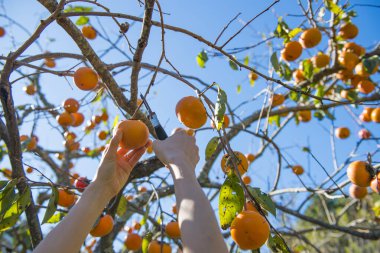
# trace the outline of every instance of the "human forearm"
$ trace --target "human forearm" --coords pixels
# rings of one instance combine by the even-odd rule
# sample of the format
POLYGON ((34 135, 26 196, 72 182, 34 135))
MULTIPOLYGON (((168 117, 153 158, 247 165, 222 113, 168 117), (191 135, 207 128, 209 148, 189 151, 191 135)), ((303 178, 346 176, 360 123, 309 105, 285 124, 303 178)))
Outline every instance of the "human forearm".
POLYGON ((192 169, 188 169, 185 164, 181 165, 171 165, 172 172, 174 180, 176 198, 179 209, 179 214, 178 214, 182 240, 184 245, 184 253, 204 253, 222 253, 227 252, 227 248, 223 238, 220 232, 219 227, 210 203, 198 182, 192 169))
POLYGON ((57 225, 37 247, 34 252, 38 253, 43 252, 50 252, 63 253, 78 252, 83 242, 107 203, 110 200, 111 196, 103 191, 101 186, 99 188, 95 181, 93 183, 89 185, 83 193, 81 198, 70 211, 66 217, 57 225))

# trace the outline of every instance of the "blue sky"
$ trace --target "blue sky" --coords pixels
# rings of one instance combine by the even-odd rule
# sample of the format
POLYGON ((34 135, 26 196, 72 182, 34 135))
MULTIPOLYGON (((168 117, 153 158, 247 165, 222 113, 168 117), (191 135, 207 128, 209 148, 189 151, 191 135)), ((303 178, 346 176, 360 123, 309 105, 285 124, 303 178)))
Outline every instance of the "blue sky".
MULTIPOLYGON (((213 42, 222 29, 236 14, 241 13, 239 17, 228 29, 221 38, 220 44, 241 28, 242 24, 269 6, 274 1, 177 1, 169 0, 161 3, 164 12, 168 13, 164 18, 165 23, 187 29, 213 42)), ((268 85, 261 77, 252 88, 249 84, 246 70, 234 71, 230 68, 225 57, 210 59, 205 69, 198 68, 195 58, 202 49, 209 51, 209 48, 188 36, 168 30, 165 35, 167 56, 182 74, 197 76, 207 83, 217 82, 228 94, 228 100, 233 107, 252 97, 268 85), (236 93, 237 85, 241 85, 242 89, 240 94, 236 93)), ((305 183, 312 186, 310 178, 318 182, 325 178, 325 174, 315 162, 308 162, 307 154, 301 151, 302 147, 310 145, 312 151, 319 160, 329 171, 333 171, 330 140, 327 134, 331 127, 331 122, 327 120, 320 121, 313 119, 310 123, 297 126, 293 122, 274 140, 284 151, 284 155, 291 163, 302 164, 309 174, 301 177, 305 183)), ((262 40, 262 35, 272 32, 275 28, 278 16, 283 16, 286 22, 293 28, 299 25, 304 19, 299 17, 287 17, 286 14, 301 14, 296 1, 282 0, 269 11, 258 18, 237 37, 226 46, 226 49, 254 44, 262 40)), ((184 96, 195 95, 187 86, 172 78, 159 75, 158 82, 150 92, 149 101, 168 133, 174 128, 181 126, 175 115, 174 109, 178 100, 184 96)), ((4 0, 3 5, 7 14, 30 31, 36 28, 40 20, 48 17, 48 13, 37 1, 23 0, 4 0)), ((369 50, 379 41, 378 28, 379 19, 378 9, 358 6, 356 10, 359 16, 352 21, 361 29, 355 41, 369 50)), ((70 96, 81 100, 87 93, 77 89, 71 80, 44 74, 41 80, 42 88, 49 100, 57 105, 70 96)), ((248 173, 252 178, 252 186, 261 187, 263 191, 268 191, 272 185, 276 166, 276 154, 268 149, 264 156, 252 164, 248 173)), ((79 53, 78 49, 74 43, 55 22, 44 31, 38 41, 42 47, 42 51, 79 53)), ((338 109, 334 111, 336 117, 335 126, 348 126, 353 134, 349 139, 336 141, 336 150, 338 162, 344 161, 358 140, 357 133, 360 128, 344 109, 338 109)), ((0 25, 7 29, 7 36, 0 39, 0 54, 4 55, 22 44, 29 36, 22 30, 0 16, 0 25)), ((62 146, 59 133, 48 124, 46 120, 41 120, 36 130, 41 146, 59 150, 62 146)), ((161 36, 159 28, 153 27, 151 37, 142 62, 157 64, 161 51, 161 36)), ((249 54, 251 60, 250 65, 267 74, 268 60, 268 48, 263 46, 238 55, 239 60, 249 54)), ((111 11, 141 16, 143 11, 136 1, 98 1, 107 5, 111 11)), ((233 148, 244 153, 257 151, 261 141, 243 133, 231 141, 233 148)), ((119 30, 109 18, 91 18, 90 23, 100 31, 102 25, 109 37, 115 39, 119 30)), ((95 172, 97 165, 97 160, 85 159, 76 163, 74 170, 91 178, 95 172)), ((23 94, 22 87, 27 83, 23 80, 13 84, 14 100, 17 105, 28 103, 35 104, 36 100, 23 94)), ((279 188, 301 187, 299 180, 289 169, 284 169, 279 188)), ((210 138, 216 134, 209 130, 197 133, 197 141, 201 151, 201 159, 198 170, 203 164, 205 146, 210 138)), ((241 117, 245 117, 262 106, 262 98, 243 107, 236 113, 241 117)), ((133 46, 137 43, 141 24, 136 22, 127 34, 133 46)), ((103 60, 109 64, 128 60, 115 51, 111 51, 103 60)), ((366 152, 373 152, 376 148, 376 142, 366 142, 358 152, 361 160, 366 152)), ((223 176, 217 160, 210 175, 212 179, 222 182, 223 176)), ((70 60, 57 60, 57 69, 63 70, 73 66, 78 62, 70 60)), ((126 71, 115 77, 120 85, 129 84, 130 71, 126 71)), ((88 117, 94 113, 98 113, 102 106, 96 103, 92 108, 84 107, 80 110, 88 117)), ((106 48, 104 39, 98 38, 90 43, 100 53, 106 48)), ((26 162, 41 168, 46 166, 27 153, 24 157, 26 162)), ((326 43, 322 43, 316 48, 303 53, 303 58, 313 55, 319 50, 326 50, 326 43)), ((364 125, 374 133, 379 133, 379 126, 369 122, 364 125)), ((31 55, 42 52, 37 46, 32 46, 24 55, 31 55)), ((111 119, 120 112, 108 101, 111 119)), ((145 78, 140 83, 140 90, 144 91, 149 78, 145 78)), ((21 128, 21 133, 29 133, 31 122, 21 128)), ((92 145, 94 137, 86 137, 83 145, 92 145)), ((130 55, 126 43, 122 42, 119 47, 130 55)), ((274 49, 280 49, 282 41, 274 40, 274 49)), ((376 0, 366 0, 365 4, 378 4, 376 0)), ((215 101, 216 93, 209 92, 209 97, 215 101)), ((2 161, 1 167, 9 166, 7 161, 2 161)), ((351 107, 356 115, 362 111, 351 107)), ((287 100, 286 104, 290 106, 295 104, 287 100)), ((154 19, 158 21, 159 17, 155 12, 154 19)), ((167 63, 162 66, 170 70, 167 63)), ((364 2, 357 0, 351 4, 364 2)), ((282 87, 278 92, 286 92, 282 87)), ((163 168, 160 173, 168 173, 163 168)), ((378 81, 378 74, 373 80, 378 81)), ((14 74, 11 79, 19 77, 14 74)), ((4 9, 0 9, 0 13, 4 13, 4 9)), ((140 76, 148 72, 142 71, 140 76)), ((255 123, 251 129, 256 129, 255 123)), ((79 127, 75 132, 81 132, 79 127)), ((32 70, 25 70, 27 74, 32 70)))

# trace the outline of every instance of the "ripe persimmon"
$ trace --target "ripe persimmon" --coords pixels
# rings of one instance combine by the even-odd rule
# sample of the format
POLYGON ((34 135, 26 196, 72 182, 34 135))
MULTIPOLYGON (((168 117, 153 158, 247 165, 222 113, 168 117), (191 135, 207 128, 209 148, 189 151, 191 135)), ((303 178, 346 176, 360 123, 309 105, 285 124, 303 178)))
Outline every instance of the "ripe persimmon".
POLYGON ((356 88, 358 86, 359 82, 368 79, 365 77, 363 77, 359 75, 355 74, 351 79, 351 87, 356 88))
POLYGON ((52 58, 45 58, 44 61, 44 65, 50 68, 54 68, 56 65, 56 63, 54 59, 52 58))
POLYGON ((27 167, 26 170, 27 173, 29 174, 33 172, 33 168, 29 167, 27 167))
MULTIPOLYGON (((227 128, 229 125, 230 120, 229 119, 228 115, 224 115, 223 120, 222 128, 223 126, 223 128, 227 128)), ((215 128, 214 121, 210 121, 212 122, 210 123, 212 128, 215 128)))
POLYGON ((88 26, 83 26, 82 29, 82 33, 85 38, 92 40, 96 38, 97 34, 96 30, 91 26, 87 25, 88 26))
POLYGON ((134 220, 132 225, 134 230, 140 230, 141 228, 141 223, 140 223, 135 220, 134 220))
POLYGON ((195 134, 195 130, 193 129, 189 129, 191 128, 185 130, 185 132, 190 136, 194 136, 195 134))
POLYGON ((76 85, 79 89, 87 91, 92 90, 97 86, 98 82, 98 76, 96 72, 91 68, 87 67, 81 67, 76 70, 74 74, 74 81, 76 85))
POLYGON ((293 61, 300 57, 302 53, 302 48, 301 44, 297 41, 291 41, 287 43, 286 42, 284 49, 282 49, 281 53, 281 57, 286 61, 293 61))
POLYGON ((189 96, 182 98, 177 104, 175 110, 178 120, 182 123, 187 127, 189 128, 196 129, 202 127, 206 122, 207 121, 207 117, 206 110, 201 101, 201 100, 195 97, 191 96, 189 96))
POLYGON ((285 99, 284 95, 280 94, 273 94, 273 95, 270 100, 270 103, 272 103, 272 107, 275 107, 280 105, 284 103, 285 99))
POLYGON ((336 78, 343 81, 343 82, 347 82, 349 80, 353 77, 353 73, 352 70, 344 69, 343 70, 339 70, 335 75, 336 78))
POLYGON ((26 149, 29 151, 35 150, 37 147, 38 140, 37 137, 33 136, 27 140, 29 141, 27 145, 26 144, 26 149))
POLYGON ((36 85, 32 84, 30 84, 28 85, 23 87, 23 91, 24 90, 26 94, 30 95, 34 95, 37 91, 37 89, 36 85))
POLYGON ((178 212, 176 204, 173 204, 172 207, 172 212, 173 214, 177 214, 178 212))
POLYGON ((349 137, 350 135, 350 130, 346 127, 340 127, 335 129, 335 136, 340 139, 345 139, 349 137))
POLYGON ((260 213, 253 211, 241 211, 234 219, 231 224, 230 232, 232 238, 239 247, 244 250, 254 250, 259 248, 266 242, 269 237, 270 233, 270 228, 268 223, 264 217, 260 213))
POLYGON ((64 112, 59 115, 57 115, 56 119, 59 125, 64 126, 62 127, 67 127, 71 125, 72 125, 72 124, 74 120, 71 114, 67 112, 64 112))
POLYGON ((294 165, 293 167, 292 165, 292 170, 294 174, 298 175, 302 175, 304 172, 304 170, 302 166, 300 165, 294 165))
POLYGON ((304 122, 309 122, 311 119, 312 118, 311 111, 307 110, 302 110, 304 111, 300 111, 298 112, 298 116, 297 116, 299 121, 304 122))
POLYGON ((66 99, 62 104, 63 108, 69 113, 76 113, 79 109, 80 106, 78 101, 76 99, 70 98, 68 99, 66 99))
POLYGON ((148 253, 171 253, 172 251, 171 246, 169 244, 157 241, 158 240, 154 240, 150 242, 148 246, 148 253))
POLYGON ((300 35, 299 41, 303 48, 310 48, 314 47, 319 44, 322 38, 322 35, 318 28, 311 28, 306 30, 300 35))
POLYGON ((347 175, 350 181, 354 184, 361 187, 368 187, 370 184, 371 179, 371 175, 369 171, 367 170, 368 164, 367 162, 363 161, 355 161, 351 163, 350 163, 347 169, 347 175))
POLYGON ((258 75, 254 72, 252 70, 248 75, 249 80, 254 81, 258 79, 258 75))
POLYGON ((141 236, 135 233, 128 233, 124 241, 124 244, 128 250, 136 251, 140 250, 140 249, 142 245, 142 240, 141 236))
POLYGON ((306 80, 306 79, 302 70, 300 69, 296 69, 293 73, 292 75, 294 80, 295 80, 296 85, 297 84, 305 80, 306 80))
POLYGON ((75 113, 71 113, 72 118, 73 116, 73 121, 72 125, 73 127, 77 127, 81 125, 82 123, 83 125, 84 119, 84 115, 82 113, 76 112, 75 113))
POLYGON ((371 119, 373 122, 380 123, 380 108, 374 108, 371 113, 371 115, 370 113, 371 119))
POLYGON ((152 154, 153 152, 153 147, 152 146, 148 146, 146 150, 146 151, 148 154, 152 154))
POLYGON ((255 206, 251 201, 247 201, 246 204, 246 209, 247 211, 251 211, 258 212, 257 208, 255 206))
POLYGON ((166 224, 165 231, 166 233, 170 238, 177 239, 181 237, 181 234, 178 222, 176 221, 172 221, 166 224))
POLYGON ((69 207, 73 205, 75 203, 76 199, 75 194, 68 190, 60 189, 58 191, 58 200, 57 204, 60 206, 65 207, 69 207))
POLYGON ((142 147, 146 144, 149 138, 149 131, 146 125, 142 121, 138 120, 125 120, 123 121, 122 121, 118 124, 117 129, 122 131, 123 135, 120 144, 121 147, 128 150, 135 149, 142 147))
POLYGON ((111 215, 105 214, 107 215, 101 216, 97 223, 92 229, 90 232, 90 234, 94 237, 102 237, 108 234, 112 231, 114 225, 114 221, 111 215))
POLYGON ((363 80, 359 82, 357 86, 358 91, 364 94, 368 94, 372 92, 375 88, 375 86, 371 81, 367 80, 363 80))
POLYGON ((319 53, 311 59, 314 66, 314 67, 319 68, 323 68, 329 65, 330 59, 329 55, 321 53, 319 53))
POLYGON ((147 188, 144 186, 139 186, 138 189, 139 192, 142 193, 147 192, 147 188))
POLYGON ((251 182, 251 177, 247 175, 244 175, 242 178, 243 183, 247 185, 249 185, 251 182))
POLYGON ((354 184, 351 184, 350 188, 349 189, 349 195, 353 198, 358 199, 362 199, 366 196, 368 192, 366 187, 361 187, 354 184))
POLYGON ((5 34, 6 33, 4 28, 2 27, 0 27, 0 37, 3 37, 5 34))
POLYGON ((355 38, 358 34, 359 31, 355 24, 349 23, 344 23, 340 28, 340 30, 338 34, 340 36, 344 39, 347 40, 347 39, 351 39, 355 38))
POLYGON ((359 62, 359 58, 356 54, 351 52, 344 51, 339 54, 338 59, 339 63, 343 66, 348 70, 353 70, 358 63, 359 62))
POLYGON ((64 134, 64 138, 69 141, 70 140, 75 140, 77 136, 74 132, 66 131, 64 134))
POLYGON ((100 140, 105 140, 107 137, 107 132, 105 131, 99 131, 97 135, 100 140))
POLYGON ((107 111, 103 111, 101 115, 100 116, 101 120, 103 121, 107 121, 109 119, 109 115, 108 115, 107 111))
MULTIPOLYGON (((240 175, 243 175, 246 171, 247 173, 248 165, 248 161, 246 157, 242 153, 238 151, 234 151, 235 154, 237 158, 238 162, 236 162, 240 175)), ((224 173, 228 173, 230 170, 234 170, 233 167, 234 169, 233 160, 232 162, 233 157, 230 158, 229 154, 225 154, 222 159, 221 162, 221 167, 224 173), (227 163, 228 160, 228 165, 227 163)), ((237 174, 236 170, 235 173, 237 174)))
POLYGON ((249 163, 252 163, 255 159, 255 155, 251 153, 248 153, 245 155, 249 163))
POLYGON ((353 52, 354 53, 359 56, 361 56, 365 54, 365 48, 359 45, 354 42, 346 42, 343 47, 343 51, 353 52))
POLYGON ((371 137, 371 133, 366 129, 361 129, 358 133, 359 138, 364 139, 369 139, 371 137))
POLYGON ((92 116, 92 121, 96 124, 100 124, 102 120, 101 116, 99 115, 96 115, 92 116))

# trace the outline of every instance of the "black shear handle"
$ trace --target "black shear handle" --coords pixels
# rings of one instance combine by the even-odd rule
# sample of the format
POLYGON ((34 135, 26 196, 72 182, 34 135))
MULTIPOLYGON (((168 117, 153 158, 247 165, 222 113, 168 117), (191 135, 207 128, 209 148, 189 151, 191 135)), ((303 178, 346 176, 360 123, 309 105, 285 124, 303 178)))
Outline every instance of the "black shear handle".
POLYGON ((155 113, 152 113, 152 117, 151 121, 156 133, 158 139, 160 140, 164 140, 169 137, 168 136, 163 128, 159 122, 157 117, 155 113))

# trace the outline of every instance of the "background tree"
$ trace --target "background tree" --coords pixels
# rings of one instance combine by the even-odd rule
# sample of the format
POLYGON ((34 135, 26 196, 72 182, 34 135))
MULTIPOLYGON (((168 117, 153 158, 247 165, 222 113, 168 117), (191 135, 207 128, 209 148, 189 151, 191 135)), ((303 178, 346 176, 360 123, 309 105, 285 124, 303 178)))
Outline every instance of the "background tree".
MULTIPOLYGON (((377 81, 380 49, 375 32, 378 5, 326 0, 272 1, 256 3, 253 11, 251 2, 214 5, 202 2, 200 9, 191 14, 189 3, 162 3, 156 0, 137 1, 39 0, 19 2, 26 6, 26 12, 15 11, 14 1, 2 1, 0 18, 1 64, 0 90, 1 104, 0 133, 1 139, 0 224, 1 250, 25 252, 35 247, 52 227, 62 219, 90 182, 102 153, 117 123, 124 119, 141 120, 148 127, 152 140, 157 136, 140 95, 150 104, 167 132, 176 127, 184 127, 190 135, 195 134, 202 155, 197 169, 199 181, 214 207, 231 253, 246 249, 280 252, 298 251, 313 252, 328 252, 332 250, 371 250, 379 246, 379 152, 380 95, 377 81), (239 220, 247 217, 253 218, 247 230, 255 236, 245 244, 239 220), (375 21, 363 25, 366 15, 375 21)), ((174 190, 169 173, 149 149, 145 157, 136 167, 122 191, 108 204, 82 248, 83 252, 144 251, 159 247, 156 240, 167 242, 165 247, 180 251, 181 243, 176 222, 176 206, 172 207, 174 190)), ((144 125, 134 127, 136 131, 145 131, 144 125)))

